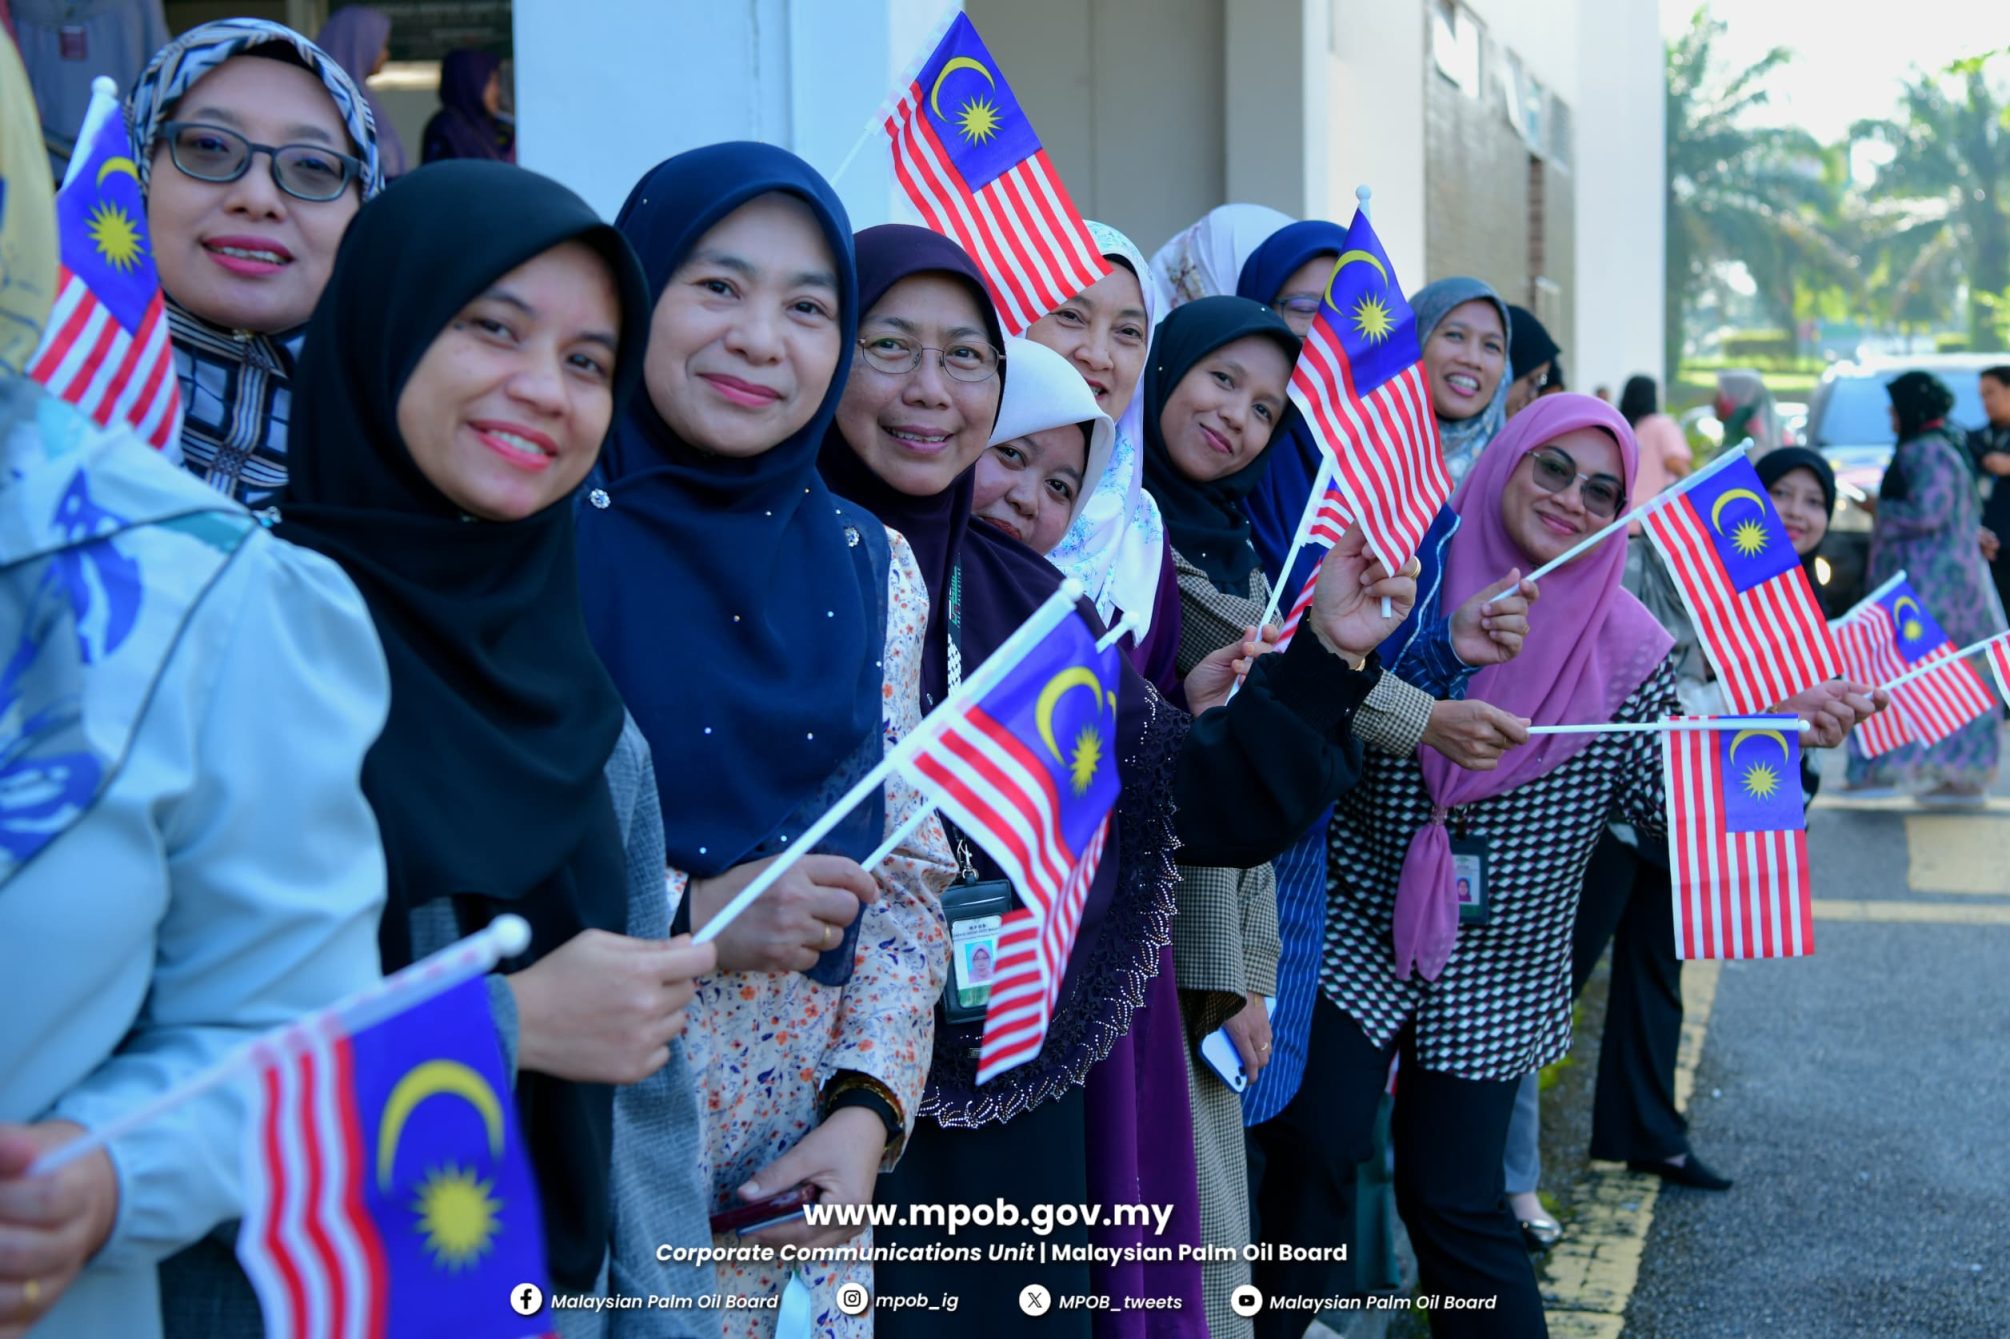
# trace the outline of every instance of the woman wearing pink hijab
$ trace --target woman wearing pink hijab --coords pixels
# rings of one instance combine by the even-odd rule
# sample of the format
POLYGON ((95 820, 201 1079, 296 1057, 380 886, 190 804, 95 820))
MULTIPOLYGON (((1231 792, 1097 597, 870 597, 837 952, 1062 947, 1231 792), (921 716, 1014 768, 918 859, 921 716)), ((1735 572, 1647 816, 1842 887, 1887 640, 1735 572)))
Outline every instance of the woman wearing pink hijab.
MULTIPOLYGON (((1428 748, 1407 759, 1368 754, 1360 786, 1340 800, 1331 829, 1330 911, 1321 988, 1356 1025, 1321 1063, 1346 1072, 1359 1099, 1334 1137, 1364 1149, 1391 1055, 1402 1052, 1393 1128, 1398 1203, 1416 1249, 1425 1293, 1501 1299, 1489 1312, 1432 1309, 1433 1334, 1544 1335, 1541 1300, 1518 1225, 1505 1200, 1502 1157, 1518 1080, 1566 1053, 1571 1039, 1570 954, 1577 893, 1597 838, 1614 819, 1658 835, 1665 828, 1659 740, 1652 734, 1549 735, 1505 755, 1494 771, 1466 771, 1428 748), (1473 892, 1462 907, 1458 879, 1473 892)), ((1445 599, 1454 606, 1516 569, 1526 572, 1556 557, 1624 511, 1638 471, 1638 446, 1623 416, 1589 395, 1546 396, 1517 415, 1481 454, 1452 503, 1463 519, 1448 558, 1445 599)), ((1474 675, 1467 693, 1535 724, 1649 721, 1678 711, 1668 635, 1621 585, 1626 539, 1617 533, 1544 580, 1520 657, 1474 675)))

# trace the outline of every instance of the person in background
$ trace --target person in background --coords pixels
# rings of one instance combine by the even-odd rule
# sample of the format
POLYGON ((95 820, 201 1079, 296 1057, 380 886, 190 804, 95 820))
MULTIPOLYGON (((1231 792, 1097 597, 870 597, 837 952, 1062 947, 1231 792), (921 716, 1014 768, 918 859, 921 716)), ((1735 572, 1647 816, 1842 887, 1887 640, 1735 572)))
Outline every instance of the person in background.
MULTIPOLYGON (((1674 480, 1687 476, 1693 465, 1693 454, 1679 425, 1673 418, 1659 411, 1657 386, 1652 377, 1637 373, 1626 382, 1618 407, 1622 415, 1633 428, 1640 447, 1639 501, 1658 495, 1674 480)), ((1639 533, 1633 527, 1628 533, 1639 533)))
POLYGON ((121 424, 101 428, 21 374, 48 317, 58 273, 51 182, 25 72, 3 38, 0 42, 0 564, 0 957, 5 1023, 0 1029, 0 1334, 159 1336, 158 1262, 242 1212, 241 1158, 249 1114, 236 1087, 194 1099, 50 1175, 25 1175, 34 1160, 199 1075, 252 1037, 370 986, 379 978, 376 929, 386 890, 378 828, 357 776, 384 722, 390 693, 385 661, 362 598, 333 562, 271 538, 236 504, 193 481, 121 424))
POLYGON ((1489 285, 1473 277, 1452 277, 1432 283, 1412 294, 1411 303, 1447 470, 1455 488, 1507 419, 1510 308, 1489 285))
POLYGON ((383 188, 374 127, 365 93, 335 61, 300 34, 278 24, 250 18, 200 24, 158 51, 127 97, 125 111, 172 333, 184 420, 180 444, 184 466, 212 487, 255 509, 271 504, 285 483, 291 380, 308 322, 332 269, 338 244, 356 211, 383 188), (252 144, 284 146, 271 155, 254 152, 252 144))
MULTIPOLYGON (((1865 585, 1874 589, 1903 570, 1925 607, 1959 648, 2003 629, 2003 614, 1980 550, 1981 506, 1969 447, 1946 418, 1955 403, 1953 393, 1932 373, 1915 369, 1886 385, 1898 444, 1881 484, 1865 585)), ((1877 790, 1897 785, 1935 803, 1980 804, 1995 776, 2000 742, 1997 713, 1991 710, 1933 746, 1908 745, 1871 759, 1852 754, 1847 772, 1852 790, 1877 790)))
POLYGON ((367 81, 382 69, 389 58, 392 21, 383 11, 366 5, 350 4, 336 10, 323 26, 315 42, 337 62, 361 90, 368 103, 377 136, 380 165, 386 182, 403 175, 410 167, 400 135, 367 81))
POLYGON ((480 49, 464 48, 449 53, 442 61, 439 94, 442 106, 428 121, 421 138, 423 163, 466 158, 515 162, 515 126, 501 115, 501 57, 480 49))
POLYGON ((1606 403, 1612 403, 1612 397, 1610 385, 1601 383, 1596 386, 1592 393, 1594 397, 1606 403))
POLYGON ((1782 443, 1780 424, 1773 398, 1757 370, 1739 369, 1718 372, 1718 392, 1712 407, 1723 426, 1722 442, 1730 447, 1749 436, 1753 443, 1750 455, 1754 461, 1782 443))
POLYGON ((2002 542, 2010 536, 2010 481, 2010 426, 2010 364, 1987 368, 1979 376, 1980 395, 1987 422, 1969 433, 1968 444, 1983 482, 1984 505, 1982 515, 1984 557, 1990 562, 2000 610, 2010 609, 2010 557, 2002 553, 2002 542))
MULTIPOLYGON (((12 0, 12 18, 43 126, 61 140, 73 139, 81 128, 90 101, 92 80, 101 75, 112 77, 121 89, 129 87, 150 56, 171 39, 162 0, 12 0)), ((56 178, 62 177, 66 156, 49 155, 56 178)))
POLYGON ((1509 388, 1505 410, 1510 418, 1541 395, 1561 391, 1564 387, 1559 346, 1532 311, 1520 306, 1510 306, 1509 388))

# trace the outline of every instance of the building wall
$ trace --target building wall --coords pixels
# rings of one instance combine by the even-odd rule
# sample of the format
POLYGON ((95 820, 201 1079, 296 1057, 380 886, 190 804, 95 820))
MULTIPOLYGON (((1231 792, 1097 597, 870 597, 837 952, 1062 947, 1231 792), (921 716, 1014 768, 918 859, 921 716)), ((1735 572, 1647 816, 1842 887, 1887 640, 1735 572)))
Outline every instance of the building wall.
MULTIPOLYGON (((1251 199, 1302 217, 1352 218, 1357 185, 1372 187, 1375 225, 1407 287, 1455 272, 1485 276, 1512 301, 1537 304, 1565 351, 1571 384, 1585 388, 1659 365, 1664 179, 1662 61, 1656 6, 1648 0, 1468 0, 1467 10, 1570 110, 1568 160, 1535 165, 1543 202, 1540 239, 1531 238, 1531 151, 1501 109, 1490 68, 1475 99, 1434 68, 1429 32, 1447 0, 965 0, 1082 211, 1127 230, 1148 252, 1218 202, 1251 199)), ((828 174, 836 171, 943 11, 937 0, 516 0, 515 13, 520 161, 569 183, 609 215, 644 171, 666 155, 723 138, 756 138, 787 145, 828 174)), ((876 138, 836 182, 857 227, 909 214, 894 195, 876 138)))
POLYGON ((965 8, 1007 76, 1080 210, 1125 231, 1149 254, 1161 242, 1224 198, 1227 120, 1224 111, 1224 0, 969 0, 965 8))

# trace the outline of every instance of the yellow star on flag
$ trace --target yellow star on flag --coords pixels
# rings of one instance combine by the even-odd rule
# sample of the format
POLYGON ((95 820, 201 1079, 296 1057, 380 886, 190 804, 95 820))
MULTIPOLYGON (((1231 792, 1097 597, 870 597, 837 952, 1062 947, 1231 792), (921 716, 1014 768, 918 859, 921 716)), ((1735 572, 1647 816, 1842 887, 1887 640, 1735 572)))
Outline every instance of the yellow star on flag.
POLYGON ((997 108, 989 99, 981 96, 967 101, 961 109, 958 119, 961 132, 967 140, 973 143, 982 143, 995 136, 1002 121, 997 108))
POLYGON ((90 239, 108 265, 122 271, 129 271, 137 267, 143 252, 138 226, 121 206, 102 201, 94 207, 87 220, 87 228, 90 239))
POLYGON ((1779 790, 1779 777, 1770 764, 1758 763, 1747 769, 1743 775, 1742 782, 1748 795, 1762 800, 1771 798, 1779 790))
POLYGON ((1356 305, 1352 314, 1355 331, 1372 343, 1379 342, 1389 336, 1394 327, 1394 320, 1387 306, 1377 297, 1370 295, 1362 298, 1356 305))
POLYGON ((1767 535, 1764 527, 1758 520, 1746 520, 1738 525, 1732 533, 1731 542, 1739 554, 1750 557, 1762 551, 1767 545, 1767 535))

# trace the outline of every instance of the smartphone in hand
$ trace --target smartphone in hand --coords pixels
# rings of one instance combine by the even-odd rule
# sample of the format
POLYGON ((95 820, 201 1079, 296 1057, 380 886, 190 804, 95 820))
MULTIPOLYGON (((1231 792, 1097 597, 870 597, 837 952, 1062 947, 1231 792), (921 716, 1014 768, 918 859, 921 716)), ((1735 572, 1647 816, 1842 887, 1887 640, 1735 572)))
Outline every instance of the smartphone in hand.
POLYGON ((816 1202, 818 1192, 814 1185, 804 1184, 771 1197, 725 1209, 711 1215, 710 1227, 713 1234, 745 1236, 768 1227, 803 1217, 804 1206, 816 1202))

